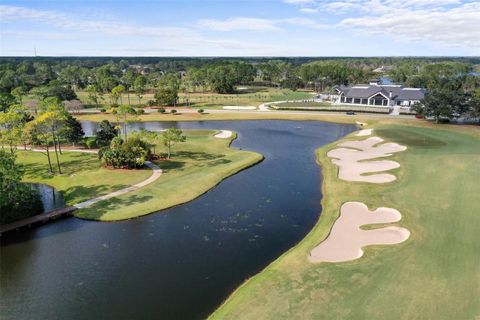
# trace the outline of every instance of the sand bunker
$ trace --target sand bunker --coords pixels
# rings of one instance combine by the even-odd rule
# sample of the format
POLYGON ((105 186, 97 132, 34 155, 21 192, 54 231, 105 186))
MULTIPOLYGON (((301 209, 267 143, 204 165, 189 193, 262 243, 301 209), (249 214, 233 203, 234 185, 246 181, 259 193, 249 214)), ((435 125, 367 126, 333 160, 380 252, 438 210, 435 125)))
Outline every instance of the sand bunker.
POLYGON ((367 139, 359 141, 347 141, 337 145, 342 148, 335 149, 328 152, 327 156, 335 159, 331 161, 339 167, 339 178, 343 180, 350 181, 377 183, 386 183, 396 180, 395 176, 387 173, 376 173, 389 170, 400 167, 398 162, 387 160, 365 161, 371 159, 391 156, 393 153, 406 150, 406 147, 395 143, 384 143, 377 146, 377 144, 385 140, 378 137, 371 137, 367 139), (374 173, 377 174, 363 175, 367 173, 374 173))
POLYGON ((359 228, 363 225, 389 223, 398 222, 401 218, 401 214, 397 210, 390 208, 379 208, 374 211, 369 211, 365 204, 358 202, 348 202, 342 205, 340 212, 340 216, 335 222, 327 239, 314 248, 310 253, 308 257, 309 261, 314 262, 340 262, 354 260, 360 258, 363 254, 362 248, 369 245, 377 245, 398 244, 408 239, 410 234, 409 230, 401 227, 393 226, 384 227, 370 230, 363 230, 359 228))
POLYGON ((230 138, 232 135, 232 131, 228 130, 220 130, 220 132, 214 135, 215 138, 219 138, 223 139, 230 138))
POLYGON ((373 129, 362 129, 364 130, 360 130, 356 135, 357 136, 368 136, 372 134, 373 129))

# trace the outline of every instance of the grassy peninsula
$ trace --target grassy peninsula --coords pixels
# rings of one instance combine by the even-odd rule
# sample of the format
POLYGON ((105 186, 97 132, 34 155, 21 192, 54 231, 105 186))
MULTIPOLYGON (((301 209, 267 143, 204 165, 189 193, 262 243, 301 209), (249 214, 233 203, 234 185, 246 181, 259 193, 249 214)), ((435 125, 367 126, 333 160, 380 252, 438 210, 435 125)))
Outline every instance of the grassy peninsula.
POLYGON ((176 145, 171 159, 154 161, 163 171, 162 176, 154 182, 140 189, 127 194, 97 203, 89 207, 76 212, 76 217, 105 221, 111 221, 128 219, 144 215, 164 209, 190 201, 206 192, 226 178, 262 160, 263 156, 257 153, 230 148, 230 144, 236 136, 235 134, 226 139, 214 138, 216 131, 208 130, 188 130, 183 132, 187 138, 186 142, 176 145))

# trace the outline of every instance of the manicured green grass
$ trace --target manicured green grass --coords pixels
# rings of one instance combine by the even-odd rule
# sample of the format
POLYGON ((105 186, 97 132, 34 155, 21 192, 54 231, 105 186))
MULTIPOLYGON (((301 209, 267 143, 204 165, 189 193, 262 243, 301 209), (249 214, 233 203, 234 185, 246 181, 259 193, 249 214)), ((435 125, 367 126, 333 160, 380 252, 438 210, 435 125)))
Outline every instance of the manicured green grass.
MULTIPOLYGON (((476 128, 425 125, 417 127, 379 121, 375 126, 376 134, 389 140, 405 144, 408 149, 389 158, 399 162, 401 167, 391 171, 399 177, 397 181, 383 185, 347 182, 337 179, 337 169, 326 156, 326 152, 334 147, 336 143, 317 149, 317 157, 323 171, 323 211, 318 223, 305 239, 243 285, 212 315, 211 319, 446 319, 477 319, 480 315, 480 244, 479 240, 480 220, 480 203, 477 198, 480 193, 480 137, 476 128), (363 257, 353 262, 312 264, 307 261, 307 253, 327 236, 334 221, 338 216, 340 205, 347 201, 362 201, 372 209, 382 206, 397 208, 404 216, 398 224, 411 230, 411 236, 406 242, 398 245, 367 247, 363 257)), ((351 135, 346 139, 360 139, 351 135)))
MULTIPOLYGON (((24 181, 29 182, 44 183, 52 186, 61 191, 67 204, 71 205, 118 190, 147 179, 152 173, 151 169, 128 170, 113 170, 102 167, 96 154, 91 154, 75 152, 64 152, 60 156, 60 160, 63 174, 48 174, 48 166, 47 157, 41 153, 28 151, 17 151, 17 162, 24 166, 25 172, 24 181)), ((54 153, 51 153, 52 161, 56 173, 57 170, 54 153)))
MULTIPOLYGON (((312 94, 310 92, 294 91, 287 89, 282 89, 267 87, 247 87, 243 89, 238 89, 236 93, 232 94, 219 94, 210 92, 200 93, 202 92, 179 93, 179 104, 184 104, 188 100, 195 107, 209 108, 209 106, 238 105, 250 105, 257 106, 263 102, 267 102, 285 100, 295 100, 311 98, 312 94)), ((146 104, 151 100, 155 100, 153 93, 147 93, 139 100, 135 93, 130 93, 130 101, 131 105, 146 104)), ((88 93, 84 91, 77 91, 76 93, 79 100, 84 104, 90 107, 94 107, 88 99, 88 93)), ((108 108, 111 102, 108 95, 105 94, 99 104, 108 108)), ((121 100, 124 104, 128 104, 128 95, 124 93, 121 100)), ((32 96, 26 96, 25 101, 36 99, 32 96)))
POLYGON ((358 112, 379 113, 388 114, 390 113, 390 107, 374 106, 375 107, 369 106, 341 105, 333 104, 326 102, 288 102, 274 105, 271 107, 277 110, 292 110, 315 111, 324 111, 345 112, 349 111, 358 112))
POLYGON ((108 221, 128 219, 144 215, 190 201, 209 190, 227 177, 236 173, 241 170, 253 165, 263 159, 262 155, 252 152, 236 150, 228 147, 235 136, 229 139, 222 139, 214 138, 215 131, 192 131, 184 131, 187 137, 187 142, 177 144, 174 148, 171 160, 163 160, 155 162, 164 170, 162 176, 153 183, 133 192, 98 203, 88 208, 77 211, 76 216, 81 218, 108 221))
MULTIPOLYGON (((333 114, 331 113, 323 114, 319 111, 318 114, 306 113, 291 113, 269 112, 238 112, 234 111, 230 112, 197 114, 197 112, 180 112, 176 114, 162 114, 158 113, 146 114, 139 116, 136 121, 196 121, 219 120, 315 120, 342 123, 355 123, 355 121, 361 121, 371 123, 378 121, 368 115, 363 115, 349 116, 342 112, 342 114, 333 114)), ((103 120, 108 120, 112 122, 118 121, 114 115, 110 114, 96 114, 88 114, 72 115, 80 121, 88 121, 99 122, 103 120)), ((414 120, 412 121, 420 122, 420 120, 414 120)))

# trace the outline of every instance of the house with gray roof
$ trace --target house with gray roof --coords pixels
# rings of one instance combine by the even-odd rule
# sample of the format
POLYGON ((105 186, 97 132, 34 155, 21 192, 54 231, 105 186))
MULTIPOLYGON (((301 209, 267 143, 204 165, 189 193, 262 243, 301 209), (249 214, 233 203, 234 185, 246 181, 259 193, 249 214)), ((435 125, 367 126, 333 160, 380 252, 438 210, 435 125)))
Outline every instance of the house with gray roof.
POLYGON ((425 89, 419 88, 407 88, 400 85, 382 85, 375 82, 371 82, 367 85, 355 85, 350 87, 346 86, 335 86, 334 89, 337 94, 335 101, 338 104, 347 104, 371 106, 388 106, 392 107, 397 106, 408 108, 416 103, 422 103, 425 96, 425 89))

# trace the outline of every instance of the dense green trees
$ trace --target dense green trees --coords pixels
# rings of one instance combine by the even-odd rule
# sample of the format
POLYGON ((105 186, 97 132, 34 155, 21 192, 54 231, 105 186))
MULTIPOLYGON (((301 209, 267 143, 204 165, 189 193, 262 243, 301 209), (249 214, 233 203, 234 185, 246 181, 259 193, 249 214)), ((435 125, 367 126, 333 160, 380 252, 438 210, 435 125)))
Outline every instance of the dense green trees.
POLYGON ((139 75, 135 78, 134 82, 133 87, 134 85, 135 94, 138 98, 139 104, 140 104, 142 98, 146 91, 147 84, 147 80, 145 76, 141 75, 139 75))
POLYGON ((242 62, 225 62, 223 63, 209 64, 205 65, 200 68, 191 68, 187 70, 187 80, 190 81, 194 89, 199 87, 203 90, 207 87, 211 90, 217 93, 235 93, 235 85, 247 84, 251 83, 254 79, 256 75, 256 70, 252 65, 242 62))
POLYGON ((14 104, 16 101, 15 102, 15 97, 9 93, 1 92, 0 93, 0 112, 6 111, 10 105, 14 104))
POLYGON ((472 75, 470 66, 463 63, 454 63, 450 62, 427 65, 420 67, 418 73, 407 77, 406 84, 410 86, 421 87, 427 88, 424 105, 416 105, 413 109, 419 114, 434 118, 437 123, 442 119, 450 119, 455 117, 462 116, 473 118, 477 118, 477 114, 475 111, 477 107, 477 102, 475 89, 478 85, 478 76, 472 75))
POLYGON ((119 122, 123 123, 123 131, 125 140, 127 140, 127 128, 128 124, 136 120, 138 115, 137 111, 132 107, 127 105, 121 105, 117 108, 114 108, 112 112, 116 117, 119 122))
POLYGON ((8 223, 40 213, 43 211, 43 206, 39 196, 36 191, 32 190, 28 185, 21 183, 21 181, 23 174, 22 168, 15 164, 15 156, 0 149, 0 224, 8 223))
POLYGON ((30 90, 31 94, 36 97, 40 100, 42 100, 48 97, 55 97, 60 100, 68 100, 77 99, 76 93, 73 90, 69 85, 65 85, 59 80, 51 80, 47 85, 43 86, 35 87, 30 90))
POLYGON ((99 156, 105 165, 115 168, 135 168, 142 167, 149 158, 151 153, 148 144, 137 137, 131 137, 125 141, 120 137, 113 138, 109 147, 103 148, 99 151, 99 156))
POLYGON ((178 99, 178 95, 180 87, 180 80, 177 75, 173 74, 167 74, 162 77, 157 83, 156 85, 155 98, 159 104, 164 105, 171 105, 176 106, 177 101, 178 99))
POLYGON ((330 87, 336 85, 345 85, 362 83, 366 83, 373 74, 370 70, 340 62, 314 62, 314 63, 302 65, 299 69, 299 74, 305 84, 316 84, 319 90, 323 90, 327 87, 330 87))
POLYGON ((235 71, 231 66, 225 65, 220 65, 209 68, 207 71, 207 82, 211 90, 217 93, 233 93, 235 90, 235 86, 238 82, 235 71))
POLYGON ((182 130, 173 127, 166 130, 162 133, 162 140, 163 144, 167 149, 167 159, 170 159, 172 148, 176 143, 186 141, 186 136, 184 136, 182 130))
POLYGON ((29 118, 26 108, 20 105, 11 105, 8 110, 4 112, 0 112, 0 144, 3 146, 9 146, 11 154, 14 154, 16 150, 17 145, 20 145, 23 141, 23 132, 25 125, 29 118))
POLYGON ((71 114, 66 114, 64 122, 64 126, 60 134, 63 139, 68 143, 70 143, 74 145, 74 146, 82 141, 85 134, 79 121, 70 115, 71 114))
POLYGON ((103 147, 110 145, 110 144, 113 139, 114 138, 119 135, 119 130, 114 126, 107 120, 103 120, 99 125, 99 128, 96 133, 96 142, 98 146, 103 147))
POLYGON ((125 91, 125 87, 122 85, 118 85, 113 88, 112 89, 110 94, 111 104, 113 106, 117 106, 120 99, 120 104, 123 104, 122 95, 125 91))
POLYGON ((97 109, 99 105, 99 93, 98 86, 94 84, 91 84, 86 87, 86 90, 88 94, 88 99, 97 109))
MULTIPOLYGON (((479 65, 480 59, 476 58, 287 58, 91 58, 79 58, 73 59, 36 57, 38 58, 0 58, 0 111, 5 111, 12 103, 30 105, 35 114, 36 106, 32 101, 37 100, 39 105, 46 97, 56 97, 62 101, 77 99, 75 91, 87 91, 88 103, 98 108, 106 103, 104 96, 110 96, 110 103, 116 107, 120 104, 131 104, 130 94, 134 93, 138 98, 138 104, 142 104, 142 97, 148 92, 154 92, 158 103, 164 105, 176 105, 179 100, 179 90, 185 94, 182 102, 187 102, 189 92, 203 91, 212 91, 218 93, 235 93, 238 86, 249 85, 261 85, 283 87, 295 90, 301 88, 312 89, 319 92, 326 91, 334 85, 364 83, 372 77, 388 76, 394 81, 408 86, 421 87, 437 91, 445 79, 457 82, 459 91, 466 95, 466 102, 480 86, 479 65), (379 67, 383 67, 381 73, 372 71, 379 67)), ((472 107, 465 107, 461 109, 470 116, 472 107)))

